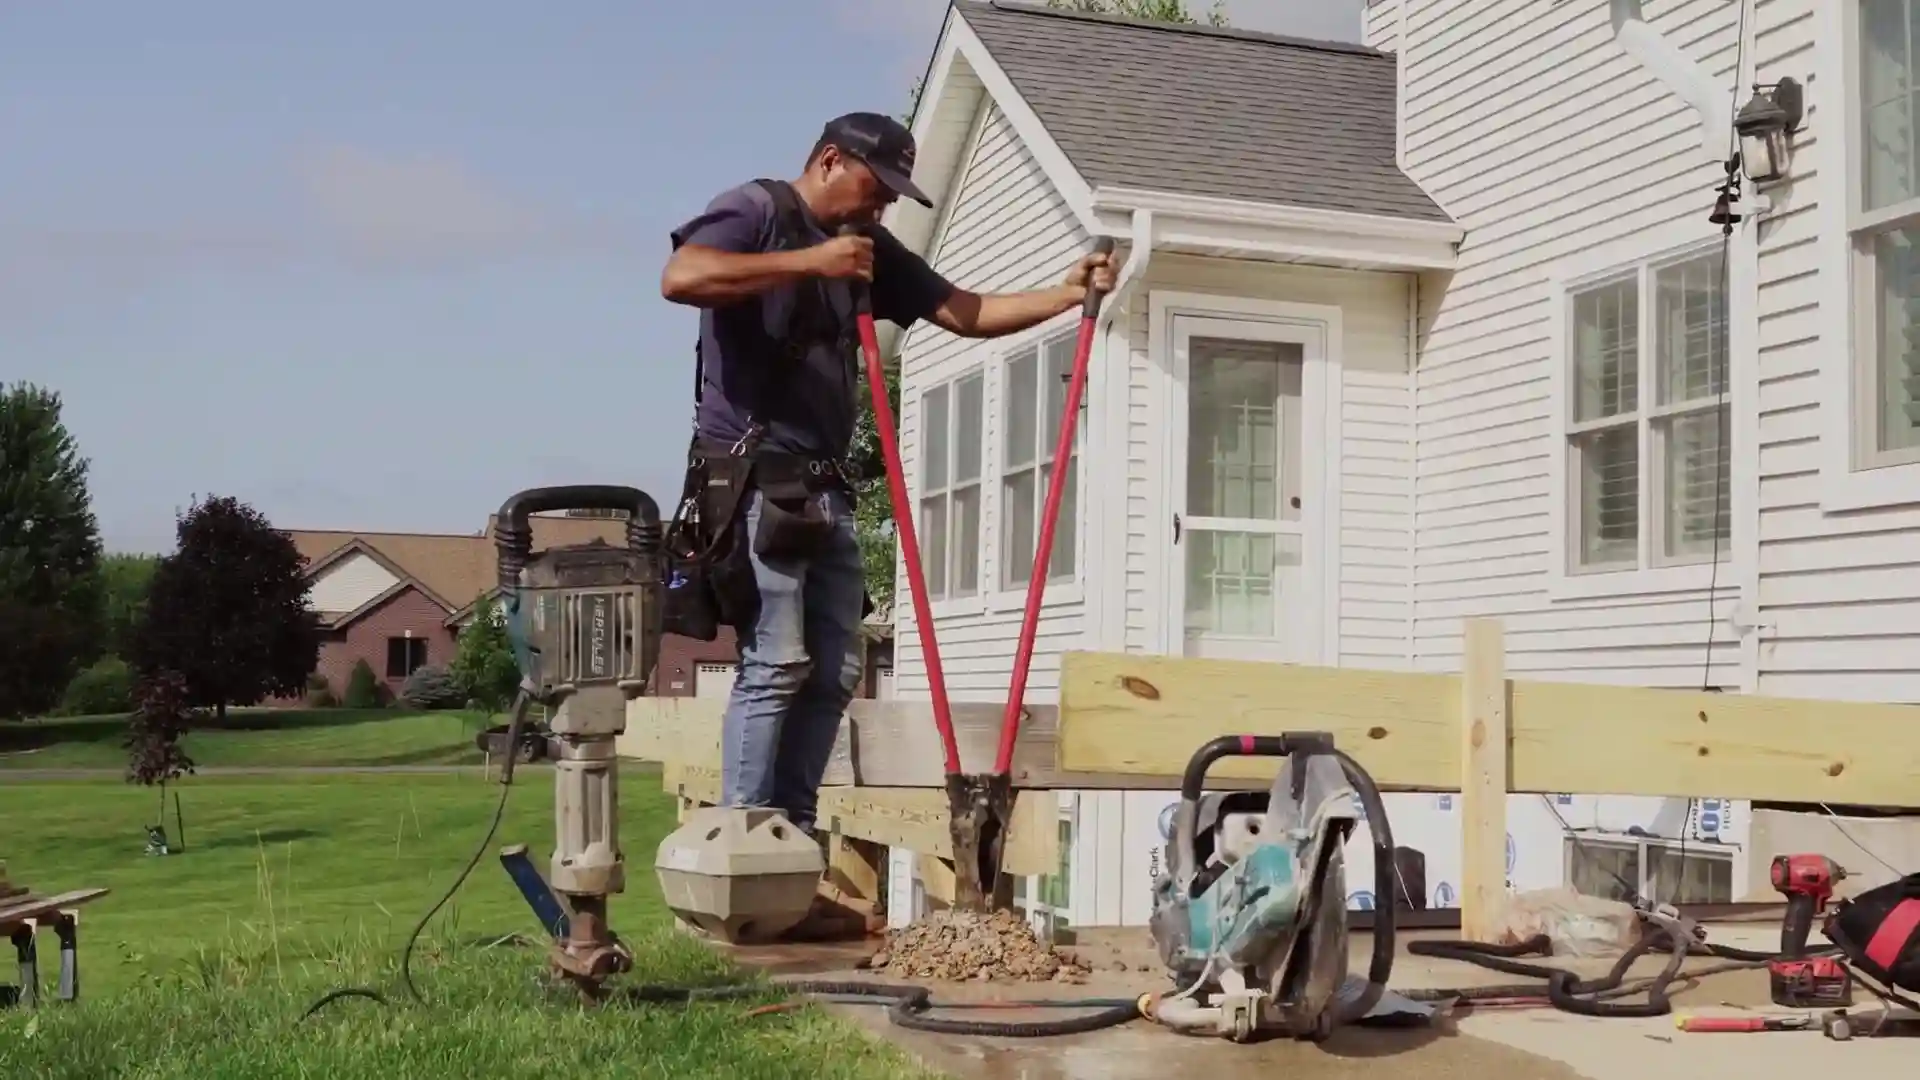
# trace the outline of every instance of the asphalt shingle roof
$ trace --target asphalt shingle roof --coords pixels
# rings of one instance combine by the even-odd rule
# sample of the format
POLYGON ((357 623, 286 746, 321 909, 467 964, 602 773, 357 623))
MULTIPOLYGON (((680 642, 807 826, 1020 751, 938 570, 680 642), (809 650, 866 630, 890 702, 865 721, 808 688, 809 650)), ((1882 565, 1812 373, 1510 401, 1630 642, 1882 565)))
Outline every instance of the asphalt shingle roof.
POLYGON ((1170 25, 1052 10, 1040 5, 1002 0, 957 0, 956 7, 1087 183, 1249 200, 1301 207, 1438 221, 1450 218, 1396 166, 1396 64, 1393 55, 1356 45, 1207 27, 1170 25))

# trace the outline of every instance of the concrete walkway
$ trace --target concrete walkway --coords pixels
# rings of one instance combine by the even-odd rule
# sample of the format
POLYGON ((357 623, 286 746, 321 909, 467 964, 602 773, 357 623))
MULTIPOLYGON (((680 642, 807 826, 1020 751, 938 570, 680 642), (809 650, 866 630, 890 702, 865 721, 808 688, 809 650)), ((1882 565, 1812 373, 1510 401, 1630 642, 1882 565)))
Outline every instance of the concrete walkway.
MULTIPOLYGON (((1392 1075, 1431 1080, 1660 1080, 1665 1077, 1791 1080, 1843 1071, 1868 1076, 1911 1072, 1917 1043, 1897 1037, 1832 1043, 1816 1031, 1739 1035, 1691 1034, 1676 1031, 1673 1015, 1644 1019, 1593 1019, 1543 1008, 1462 1010, 1428 1030, 1344 1029, 1322 1045, 1282 1040, 1242 1047, 1219 1039, 1177 1035, 1143 1021, 1088 1035, 1038 1039, 968 1038, 906 1031, 891 1025, 879 1007, 835 1005, 830 1008, 879 1037, 898 1044, 938 1071, 967 1080, 1157 1080, 1170 1078, 1328 1080, 1392 1075)), ((1099 931, 1073 950, 1096 966, 1087 985, 930 984, 939 1000, 958 1002, 1006 997, 1120 997, 1168 987, 1151 954, 1145 931, 1099 931)), ((1771 1014, 1765 971, 1749 969, 1695 979, 1673 997, 1677 1012, 1709 1015, 1771 1014)), ((847 965, 872 944, 731 950, 735 959, 776 975, 870 979, 847 965)), ((1478 967, 1401 953, 1391 982, 1398 988, 1490 985, 1526 981, 1478 967)), ((1710 940, 1742 948, 1765 948, 1779 939, 1777 926, 1713 926, 1710 940)), ((1607 960, 1547 960, 1589 976, 1611 966, 1607 960)), ((1353 943, 1352 970, 1364 970, 1371 940, 1362 934, 1353 943)), ((993 1012, 992 1019, 1058 1018, 1062 1013, 993 1012)), ((1632 974, 1651 974, 1660 964, 1644 960, 1632 974)), ((1451 935, 1409 931, 1403 940, 1451 935)), ((981 1013, 955 1012, 949 1016, 982 1019, 981 1013)))

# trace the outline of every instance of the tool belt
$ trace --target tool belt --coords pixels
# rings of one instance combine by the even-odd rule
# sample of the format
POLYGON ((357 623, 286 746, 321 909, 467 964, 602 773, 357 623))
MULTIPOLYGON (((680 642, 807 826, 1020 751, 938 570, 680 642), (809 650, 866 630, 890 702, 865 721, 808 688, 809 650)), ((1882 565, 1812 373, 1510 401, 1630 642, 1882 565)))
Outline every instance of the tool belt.
POLYGON ((752 624, 758 614, 759 594, 751 556, 772 560, 808 557, 823 548, 836 528, 833 491, 852 501, 852 487, 841 464, 831 459, 805 457, 758 449, 756 432, 732 446, 696 438, 691 446, 680 508, 666 531, 667 573, 663 624, 666 632, 705 641, 714 640, 723 623, 740 632, 752 624), (746 535, 746 512, 754 491, 761 493, 759 517, 751 536, 746 535))
POLYGON ((1884 986, 1920 993, 1920 874, 1914 874, 1863 892, 1839 903, 1825 926, 1826 935, 1840 948, 1849 961, 1884 986))

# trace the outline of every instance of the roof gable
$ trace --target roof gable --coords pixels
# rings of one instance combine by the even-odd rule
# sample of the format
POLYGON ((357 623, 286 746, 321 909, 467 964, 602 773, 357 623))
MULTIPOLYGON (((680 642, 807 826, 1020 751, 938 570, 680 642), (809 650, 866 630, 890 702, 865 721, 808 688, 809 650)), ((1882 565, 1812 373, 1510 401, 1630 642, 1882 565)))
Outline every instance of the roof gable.
POLYGON ((1313 41, 1255 32, 1166 24, 1056 10, 1007 0, 955 0, 955 9, 1087 185, 1154 191, 1445 223, 1449 218, 1396 164, 1397 65, 1394 56, 1358 45, 1313 41))
MULTIPOLYGON (((493 535, 498 519, 490 518, 485 532, 476 535, 291 530, 287 533, 308 563, 306 571, 310 578, 355 551, 364 551, 401 579, 399 585, 412 585, 455 617, 466 611, 474 601, 497 586, 497 548, 493 535)), ((598 539, 617 544, 626 543, 624 520, 534 515, 529 518, 533 550, 588 542, 598 539)), ((341 626, 369 610, 370 605, 335 622, 341 626)), ((381 601, 397 593, 398 586, 381 595, 381 601)))

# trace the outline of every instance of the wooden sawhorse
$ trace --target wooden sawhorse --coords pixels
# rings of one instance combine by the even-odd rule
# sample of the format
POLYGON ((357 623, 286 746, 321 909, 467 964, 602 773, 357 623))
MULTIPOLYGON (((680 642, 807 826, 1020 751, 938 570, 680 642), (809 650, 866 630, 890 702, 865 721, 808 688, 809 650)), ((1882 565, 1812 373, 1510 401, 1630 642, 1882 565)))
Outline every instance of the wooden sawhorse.
POLYGON ((0 935, 5 935, 15 948, 19 974, 19 986, 0 986, 0 1005, 36 1006, 39 1001, 39 983, 37 931, 51 926, 58 938, 60 963, 56 996, 59 1001, 75 1001, 79 995, 77 952, 78 907, 107 893, 105 888, 79 890, 48 897, 22 896, 0 901, 0 935))

